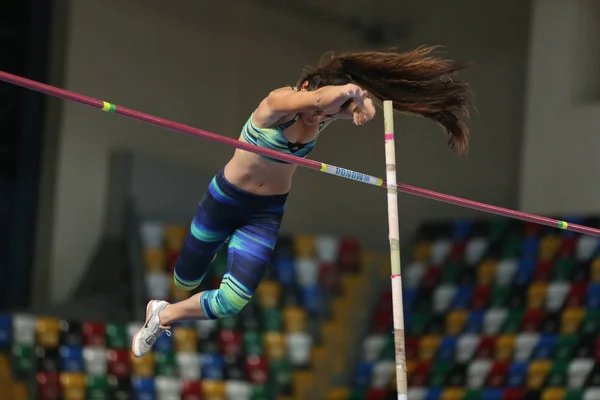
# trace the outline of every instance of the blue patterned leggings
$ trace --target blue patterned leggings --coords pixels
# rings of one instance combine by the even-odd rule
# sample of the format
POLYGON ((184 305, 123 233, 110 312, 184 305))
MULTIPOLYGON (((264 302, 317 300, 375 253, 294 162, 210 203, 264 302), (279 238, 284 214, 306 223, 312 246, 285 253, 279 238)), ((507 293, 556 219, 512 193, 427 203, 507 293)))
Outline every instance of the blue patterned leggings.
POLYGON ((209 319, 223 318, 238 313, 250 300, 269 266, 277 238, 287 199, 287 194, 270 196, 258 195, 243 190, 226 181, 222 168, 210 183, 208 189, 200 203, 175 266, 174 275, 174 282, 177 287, 186 290, 192 290, 199 286, 207 272, 214 256, 228 238, 228 266, 219 288, 203 292, 200 301, 205 316, 209 319))

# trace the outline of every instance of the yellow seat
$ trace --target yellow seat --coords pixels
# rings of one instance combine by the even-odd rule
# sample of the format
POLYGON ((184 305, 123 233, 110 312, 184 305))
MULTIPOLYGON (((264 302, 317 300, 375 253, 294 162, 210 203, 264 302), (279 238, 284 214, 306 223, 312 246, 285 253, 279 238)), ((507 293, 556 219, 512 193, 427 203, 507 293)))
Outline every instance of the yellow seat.
POLYGON ((166 254, 164 250, 160 248, 144 248, 144 254, 145 270, 148 272, 162 272, 166 270, 166 254))
POLYGON ((302 308, 298 307, 286 307, 283 311, 283 316, 285 329, 286 333, 292 333, 305 332, 307 329, 307 315, 306 311, 302 308))
POLYGON ((174 348, 176 352, 193 352, 197 351, 197 340, 198 342, 197 332, 194 328, 190 327, 177 326, 173 328, 173 332, 174 348))
POLYGON ((36 344, 44 348, 56 348, 59 346, 60 326, 60 322, 58 318, 50 317, 40 317, 36 319, 36 344))
POLYGON ((533 282, 529 287, 528 291, 527 304, 527 308, 532 309, 536 309, 543 308, 545 305, 546 296, 547 288, 547 284, 544 282, 533 282))
POLYGON ((63 400, 85 400, 86 396, 86 392, 87 382, 86 375, 81 373, 61 373, 60 377, 60 381, 63 395, 63 400))
POLYGON ((165 243, 166 249, 172 250, 179 251, 184 243, 187 232, 187 227, 180 225, 167 225, 164 231, 165 243))
POLYGON ((226 400, 226 386, 224 381, 218 380, 203 380, 202 385, 203 399, 208 400, 226 400))
POLYGON ((453 310, 447 315, 446 320, 446 333, 452 335, 456 335, 461 333, 468 316, 467 312, 464 310, 453 310))
POLYGON ((425 241, 421 241, 414 246, 413 259, 417 262, 424 262, 429 260, 431 252, 431 246, 432 248, 431 242, 425 241))
POLYGON ((280 360, 286 358, 286 347, 285 334, 278 332, 265 332, 263 335, 263 342, 265 347, 265 351, 266 355, 269 360, 280 360))
POLYGON ((343 387, 335 387, 337 388, 333 388, 328 391, 326 396, 326 400, 344 400, 348 399, 350 392, 349 388, 343 387))
POLYGON ((580 307, 569 307, 564 310, 561 316, 561 326, 560 330, 561 334, 568 335, 577 333, 578 330, 585 313, 584 308, 580 307))
POLYGON ((150 378, 154 376, 155 366, 155 358, 154 353, 150 350, 144 357, 138 358, 131 354, 130 358, 131 360, 132 372, 132 376, 146 378, 150 378))
POLYGON ((590 281, 594 283, 600 282, 600 257, 597 257, 592 263, 590 269, 590 281))
POLYGON ((312 235, 308 235, 298 234, 300 235, 295 235, 293 240, 294 246, 295 256, 298 258, 314 258, 316 253, 315 241, 315 237, 312 235))
POLYGON ((530 364, 527 376, 527 388, 534 390, 540 389, 544 384, 549 371, 551 367, 552 360, 532 360, 530 364))
POLYGON ((495 346, 495 360, 506 361, 511 360, 515 348, 516 342, 516 336, 513 334, 505 334, 499 336, 496 341, 495 346))
POLYGON ((561 400, 565 398, 566 390, 563 388, 555 387, 551 387, 545 389, 542 394, 541 400, 561 400))
POLYGON ((434 358, 438 348, 441 341, 441 337, 437 335, 425 335, 419 343, 419 359, 425 361, 429 361, 434 358))
POLYGON ((192 292, 178 288, 174 283, 174 279, 170 278, 170 289, 169 293, 171 298, 173 302, 180 301, 189 298, 192 294, 192 292))
POLYGON ((561 237, 552 235, 550 236, 543 237, 540 243, 538 258, 541 260, 544 261, 552 260, 554 257, 561 244, 561 237))
POLYGON ((273 280, 265 280, 261 282, 256 291, 257 300, 261 308, 271 308, 276 307, 279 303, 281 295, 281 285, 277 282, 273 280))
POLYGON ((4 390, 0 391, 1 396, 3 392, 10 394, 5 398, 8 400, 30 400, 31 398, 28 391, 26 383, 22 382, 15 382, 9 384, 8 390, 5 392, 4 390))
POLYGON ((480 285, 489 285, 493 284, 495 279, 497 266, 498 262, 493 260, 486 260, 478 266, 477 273, 477 283, 480 285))
POLYGON ((441 397, 441 400, 461 400, 463 399, 465 394, 465 390, 462 388, 455 387, 451 387, 444 390, 441 397))

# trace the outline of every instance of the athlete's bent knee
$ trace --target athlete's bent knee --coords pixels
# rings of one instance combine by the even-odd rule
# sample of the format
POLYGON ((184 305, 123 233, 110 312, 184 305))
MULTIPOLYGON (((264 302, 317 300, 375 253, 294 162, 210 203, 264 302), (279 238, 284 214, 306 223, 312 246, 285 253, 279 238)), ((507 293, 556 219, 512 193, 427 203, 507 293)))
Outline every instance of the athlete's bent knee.
POLYGON ((217 319, 229 317, 239 313, 249 301, 252 295, 239 290, 234 291, 228 284, 229 283, 223 281, 219 289, 206 291, 201 294, 200 299, 201 306, 207 319, 217 319))

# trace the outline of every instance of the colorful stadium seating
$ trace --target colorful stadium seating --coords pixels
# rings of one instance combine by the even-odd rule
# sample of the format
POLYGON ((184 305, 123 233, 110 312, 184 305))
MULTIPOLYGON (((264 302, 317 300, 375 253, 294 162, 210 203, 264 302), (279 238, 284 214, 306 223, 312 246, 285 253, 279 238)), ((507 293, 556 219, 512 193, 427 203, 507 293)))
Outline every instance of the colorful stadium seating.
MULTIPOLYGON (((142 323, 134 322, 65 321, 58 318, 23 315, 0 315, 0 386, 9 390, 11 400, 30 399, 48 400, 153 399, 160 400, 193 399, 292 399, 297 393, 296 387, 311 381, 312 351, 319 342, 320 320, 323 301, 340 292, 343 273, 356 271, 360 268, 361 252, 356 240, 331 236, 298 235, 293 237, 280 237, 271 267, 253 299, 239 315, 216 321, 184 322, 174 324, 171 335, 162 335, 157 341, 152 352, 140 359, 133 357, 130 350, 131 339, 142 323)), ((148 297, 176 301, 190 296, 190 292, 182 292, 172 284, 172 268, 187 230, 182 227, 153 223, 145 223, 140 230, 144 245, 143 256, 148 297)), ((226 248, 222 249, 198 291, 216 287, 227 268, 226 248)))
MULTIPOLYGON (((534 224, 499 219, 490 221, 456 221, 423 225, 416 238, 410 262, 403 266, 403 294, 409 386, 409 399, 591 399, 600 397, 600 242, 598 238, 580 235, 534 224)), ((379 305, 373 314, 371 332, 363 342, 360 364, 354 367, 353 386, 345 396, 332 392, 330 399, 368 399, 395 398, 395 356, 392 336, 391 291, 381 294, 379 305)), ((600 226, 598 218, 576 219, 592 226, 600 226)))

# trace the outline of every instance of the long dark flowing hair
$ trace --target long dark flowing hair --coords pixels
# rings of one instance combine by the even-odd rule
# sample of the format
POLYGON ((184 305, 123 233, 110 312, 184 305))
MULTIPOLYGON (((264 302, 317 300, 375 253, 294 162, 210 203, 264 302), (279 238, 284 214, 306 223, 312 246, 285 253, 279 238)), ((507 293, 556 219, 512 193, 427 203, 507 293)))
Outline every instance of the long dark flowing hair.
POLYGON ((330 53, 317 66, 306 68, 298 81, 298 87, 307 80, 309 91, 327 85, 339 85, 354 83, 368 91, 373 100, 380 105, 385 100, 392 100, 394 108, 398 112, 421 116, 437 122, 448 136, 448 146, 457 153, 464 153, 468 150, 469 129, 466 124, 470 116, 469 109, 471 93, 468 83, 454 78, 457 73, 470 66, 470 63, 458 63, 451 60, 430 55, 438 46, 421 46, 410 52, 399 53, 391 51, 353 52, 337 54, 330 53))

